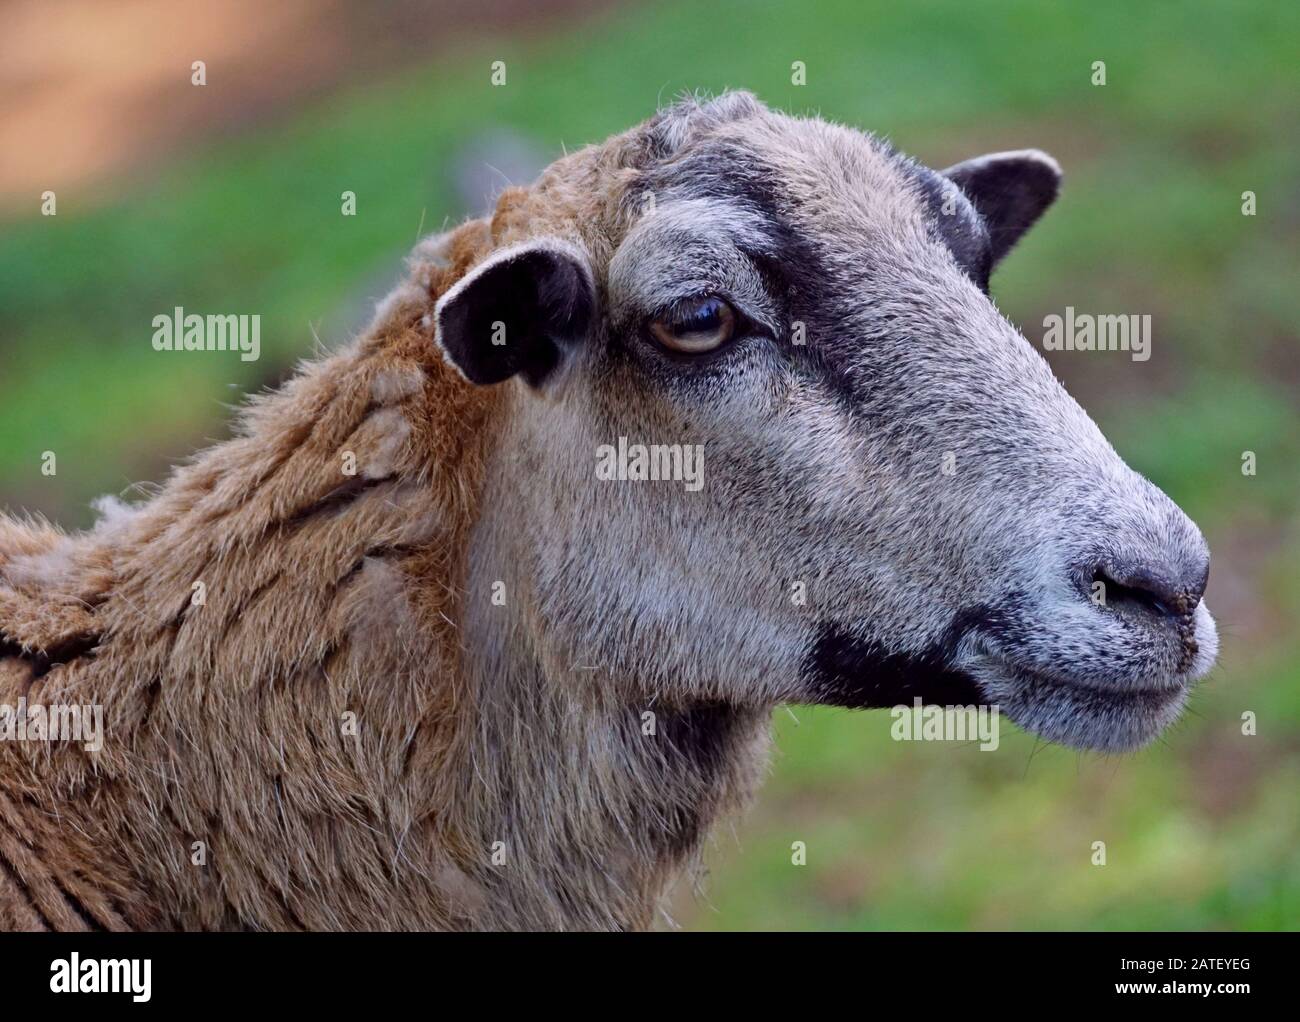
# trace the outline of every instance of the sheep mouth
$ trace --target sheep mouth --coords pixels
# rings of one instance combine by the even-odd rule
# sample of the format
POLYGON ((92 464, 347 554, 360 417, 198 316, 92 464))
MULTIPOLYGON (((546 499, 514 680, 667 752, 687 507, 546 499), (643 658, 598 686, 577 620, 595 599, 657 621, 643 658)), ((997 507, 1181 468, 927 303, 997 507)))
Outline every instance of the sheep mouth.
POLYGON ((1132 705, 1136 707, 1160 705, 1186 695, 1186 686, 1177 678, 1166 685, 1151 685, 1124 687, 1098 685, 1039 669, 1028 669, 1003 658, 995 658, 996 662, 1002 671, 1030 688, 1065 689, 1078 698, 1093 702, 1104 707, 1132 705))
POLYGON ((1172 677, 1167 684, 1134 686, 1096 685, 1058 672, 1028 667, 1001 656, 984 654, 971 661, 967 667, 987 700, 1019 726, 1046 739, 1072 747, 1108 751, 1128 751, 1146 745, 1177 718, 1185 705, 1192 686, 1185 676, 1172 677))
POLYGON ((822 629, 808 656, 807 668, 812 684, 810 702, 860 709, 889 708, 901 705, 987 706, 1025 730, 1053 742, 1082 749, 1128 751, 1147 744, 1179 716, 1193 684, 1191 675, 1177 675, 1161 685, 1136 680, 1103 686, 1060 670, 1027 664, 1000 648, 979 628, 952 630, 953 640, 920 652, 891 652, 852 629, 832 624, 822 629))

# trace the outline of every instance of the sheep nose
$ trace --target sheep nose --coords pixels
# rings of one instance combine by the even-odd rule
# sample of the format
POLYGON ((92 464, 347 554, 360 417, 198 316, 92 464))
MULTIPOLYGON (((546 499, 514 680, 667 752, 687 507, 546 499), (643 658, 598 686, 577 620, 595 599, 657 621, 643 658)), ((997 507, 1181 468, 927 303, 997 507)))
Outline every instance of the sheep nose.
POLYGON ((1143 607, 1157 616, 1175 621, 1185 621, 1193 615, 1202 598, 1208 580, 1209 562, 1208 552, 1200 552, 1195 556, 1187 559, 1180 565, 1159 563, 1144 557, 1111 556, 1098 560, 1093 569, 1092 578, 1094 594, 1097 582, 1102 585, 1101 596, 1105 606, 1127 605, 1143 607))

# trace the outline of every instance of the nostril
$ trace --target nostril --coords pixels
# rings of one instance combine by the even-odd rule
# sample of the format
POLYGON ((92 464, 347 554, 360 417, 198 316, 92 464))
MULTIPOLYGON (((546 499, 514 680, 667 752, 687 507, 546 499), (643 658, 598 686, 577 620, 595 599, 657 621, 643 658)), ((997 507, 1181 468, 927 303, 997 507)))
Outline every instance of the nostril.
POLYGON ((1187 619, 1193 614, 1200 601, 1205 585, 1204 576, 1192 583, 1181 583, 1170 579, 1144 566, 1106 563, 1095 567, 1092 577, 1092 591, 1100 596, 1099 603, 1111 606, 1140 606, 1160 616, 1178 620, 1187 619))

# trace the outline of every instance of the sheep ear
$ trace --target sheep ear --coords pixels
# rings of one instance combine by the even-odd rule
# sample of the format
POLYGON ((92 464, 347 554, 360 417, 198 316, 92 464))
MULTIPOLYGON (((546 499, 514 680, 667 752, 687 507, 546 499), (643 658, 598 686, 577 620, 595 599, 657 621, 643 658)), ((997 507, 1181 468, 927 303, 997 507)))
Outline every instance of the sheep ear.
POLYGON ((520 373, 535 388, 554 372, 571 349, 586 339, 595 305, 595 293, 587 257, 575 244, 549 237, 521 244, 494 254, 463 277, 440 298, 435 308, 436 338, 445 356, 470 382, 481 385, 498 383, 520 373))
POLYGON ((942 173, 957 184, 984 219, 990 232, 993 264, 998 262, 1056 199, 1062 178, 1061 168, 1050 155, 1038 150, 1022 150, 983 155, 947 168, 942 173))

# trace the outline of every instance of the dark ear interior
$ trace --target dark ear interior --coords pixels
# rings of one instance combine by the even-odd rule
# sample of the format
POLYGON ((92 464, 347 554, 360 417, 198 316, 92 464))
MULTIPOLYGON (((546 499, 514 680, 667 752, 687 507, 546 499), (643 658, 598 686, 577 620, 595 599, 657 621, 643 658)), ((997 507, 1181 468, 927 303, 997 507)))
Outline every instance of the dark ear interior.
POLYGON ((1057 197, 1062 177, 1060 167, 1052 157, 1037 149, 984 155, 950 167, 942 173, 956 183, 985 220, 990 233, 992 262, 996 264, 1011 248, 1057 197))
POLYGON ((590 276, 580 252, 566 245, 539 243, 496 255, 461 280, 440 299, 435 312, 438 341, 449 359, 474 384, 495 384, 518 374, 535 387, 556 369, 566 350, 580 343, 587 336, 595 301, 590 276))

